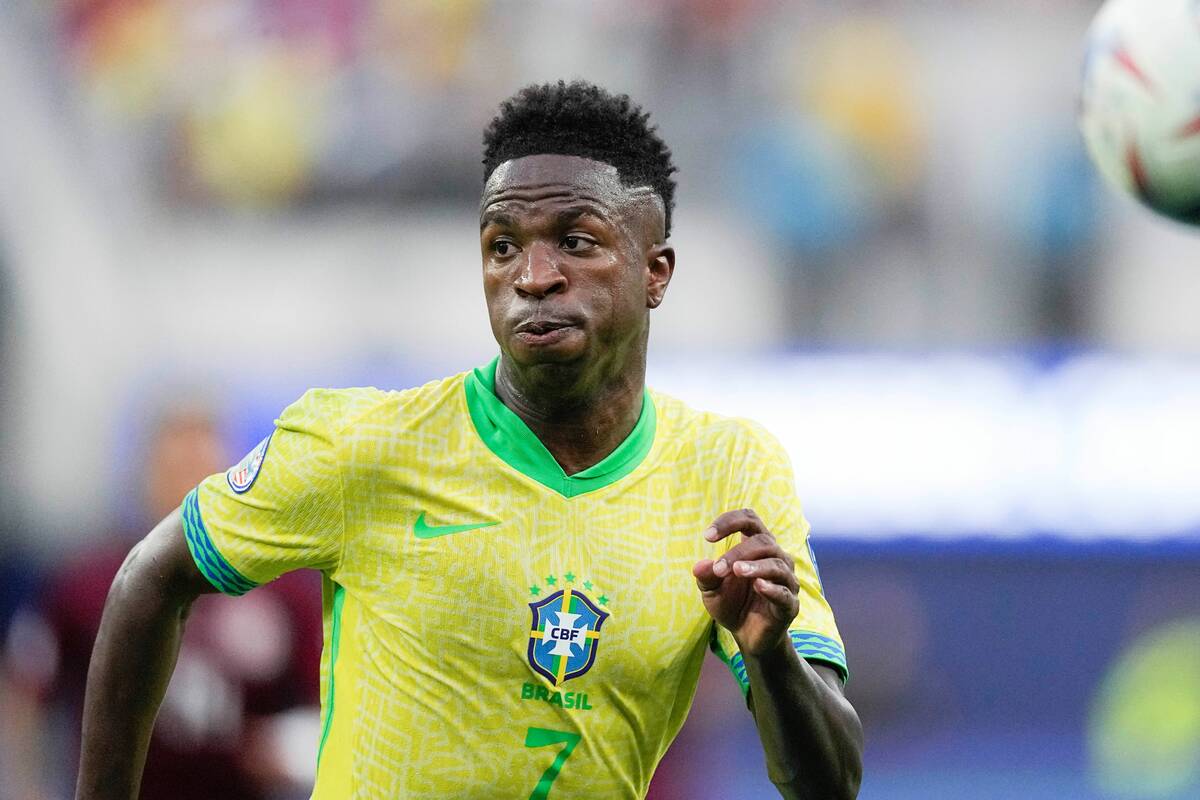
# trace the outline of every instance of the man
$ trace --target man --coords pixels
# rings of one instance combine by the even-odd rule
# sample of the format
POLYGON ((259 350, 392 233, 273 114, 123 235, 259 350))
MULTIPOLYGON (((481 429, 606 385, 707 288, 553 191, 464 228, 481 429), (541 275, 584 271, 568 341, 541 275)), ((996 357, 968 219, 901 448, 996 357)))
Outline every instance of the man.
POLYGON ((132 552, 113 586, 89 677, 79 798, 133 798, 155 709, 166 684, 188 604, 201 592, 240 594, 300 566, 323 571, 326 627, 322 679, 323 718, 314 798, 622 798, 644 796, 651 773, 686 716, 706 645, 728 662, 755 716, 771 777, 786 797, 853 798, 861 773, 861 727, 842 691, 846 657, 822 594, 786 455, 770 436, 751 423, 700 413, 643 386, 650 311, 662 302, 676 259, 667 242, 674 191, 670 153, 636 105, 585 83, 528 87, 505 103, 485 134, 485 178, 480 221, 484 292, 500 356, 484 367, 405 392, 313 390, 282 413, 275 430, 236 467, 207 479, 132 552))

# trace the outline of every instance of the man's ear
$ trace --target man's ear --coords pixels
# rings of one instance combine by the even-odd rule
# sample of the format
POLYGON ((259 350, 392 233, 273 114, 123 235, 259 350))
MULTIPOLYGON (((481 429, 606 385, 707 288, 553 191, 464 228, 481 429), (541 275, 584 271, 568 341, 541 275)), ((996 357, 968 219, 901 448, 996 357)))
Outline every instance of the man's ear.
POLYGON ((668 285, 673 274, 675 259, 675 251, 670 245, 659 244, 651 247, 647 254, 647 307, 651 309, 657 308, 663 300, 668 285))

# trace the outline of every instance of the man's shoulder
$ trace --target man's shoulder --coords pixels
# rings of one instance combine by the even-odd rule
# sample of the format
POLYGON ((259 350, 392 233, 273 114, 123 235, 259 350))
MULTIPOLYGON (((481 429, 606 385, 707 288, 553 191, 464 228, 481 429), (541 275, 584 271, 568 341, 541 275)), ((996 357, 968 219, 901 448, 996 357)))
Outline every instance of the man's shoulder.
POLYGON ((279 424, 283 426, 300 426, 319 429, 331 435, 343 434, 363 425, 385 424, 391 427, 429 418, 432 413, 442 408, 453 410, 454 404, 460 400, 463 382, 467 373, 460 373, 415 387, 399 390, 372 387, 322 388, 310 389, 280 415, 279 424))
POLYGON ((745 453, 759 451, 774 453, 781 450, 781 446, 775 436, 759 423, 747 418, 694 409, 684 401, 651 388, 651 397, 654 403, 660 431, 671 441, 678 445, 720 450, 724 453, 745 453))

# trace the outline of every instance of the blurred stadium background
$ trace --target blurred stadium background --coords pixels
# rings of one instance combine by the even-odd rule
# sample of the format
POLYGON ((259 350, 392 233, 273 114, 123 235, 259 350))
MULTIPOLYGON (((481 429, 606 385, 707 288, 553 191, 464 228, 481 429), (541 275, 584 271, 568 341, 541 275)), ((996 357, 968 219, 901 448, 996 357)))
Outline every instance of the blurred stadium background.
MULTIPOLYGON (((848 647, 851 695, 868 732, 864 800, 971 798, 1174 800, 1200 797, 1200 237, 1106 193, 1088 166, 1073 123, 1083 35, 1096 0, 782 2, 778 0, 6 0, 0 4, 0 447, 0 800, 70 796, 82 672, 104 589, 123 551, 200 476, 234 461, 268 430, 274 415, 310 385, 407 386, 482 363, 494 352, 478 283, 476 228, 481 130, 500 99, 527 82, 581 76, 630 94, 654 114, 681 167, 676 236, 679 264, 666 305, 654 316, 651 382, 700 406, 757 418, 782 437, 793 457, 827 591, 848 647)), ((313 582, 302 576, 256 601, 205 600, 160 724, 167 797, 181 797, 191 768, 228 777, 222 798, 303 798, 315 751, 313 582)), ((651 798, 770 798, 752 723, 732 680, 715 661, 706 670, 692 717, 657 775, 651 798)))

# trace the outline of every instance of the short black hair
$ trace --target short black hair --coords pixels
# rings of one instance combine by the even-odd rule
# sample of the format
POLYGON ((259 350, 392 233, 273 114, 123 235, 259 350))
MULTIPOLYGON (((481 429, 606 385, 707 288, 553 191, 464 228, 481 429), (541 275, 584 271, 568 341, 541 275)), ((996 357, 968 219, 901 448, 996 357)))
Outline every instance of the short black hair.
POLYGON ((484 131, 484 182, 504 162, 529 155, 556 154, 580 156, 615 166, 624 186, 649 186, 661 197, 665 211, 665 232, 669 236, 676 183, 670 176, 675 172, 670 150, 657 132, 657 127, 648 124, 649 116, 625 94, 615 95, 596 85, 584 81, 560 82, 527 86, 502 103, 498 113, 484 131))

